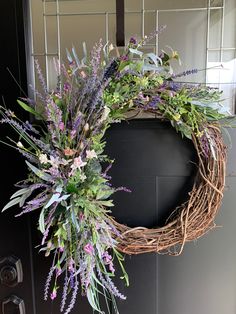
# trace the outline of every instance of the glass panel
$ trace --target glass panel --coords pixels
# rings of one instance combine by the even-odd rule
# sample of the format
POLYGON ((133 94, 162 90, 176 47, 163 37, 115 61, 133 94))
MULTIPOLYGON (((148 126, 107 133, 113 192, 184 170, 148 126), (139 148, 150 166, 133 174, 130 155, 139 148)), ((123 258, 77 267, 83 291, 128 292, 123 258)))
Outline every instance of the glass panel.
POLYGON ((49 56, 51 57, 47 57, 48 67, 48 76, 49 86, 49 90, 55 90, 57 85, 57 77, 55 69, 56 63, 57 58, 53 57, 49 56))
POLYGON ((45 2, 45 8, 46 14, 56 14, 57 10, 57 6, 56 2, 45 2))
POLYGON ((209 39, 209 47, 212 48, 218 48, 221 46, 222 20, 222 9, 213 9, 215 10, 210 10, 210 20, 209 39))
MULTIPOLYGON (((151 33, 156 30, 156 13, 145 13, 144 18, 145 16, 144 21, 144 33, 145 35, 149 35, 151 33)), ((151 44, 155 45, 155 38, 148 43, 151 44)))
POLYGON ((76 16, 62 16, 60 19, 60 27, 61 35, 60 33, 61 41, 61 47, 62 59, 66 61, 66 55, 65 48, 70 49, 74 45, 77 50, 79 56, 82 56, 82 42, 86 43, 88 51, 92 48, 95 43, 99 41, 100 38, 102 38, 105 44, 105 15, 81 15, 80 17, 76 16))
POLYGON ((177 0, 179 1, 173 0, 155 0, 157 1, 151 0, 145 0, 145 9, 148 10, 154 10, 159 9, 157 10, 175 9, 179 9, 198 8, 206 8, 207 6, 207 0, 197 0, 199 1, 193 0, 177 0))
POLYGON ((142 35, 141 22, 142 24, 142 17, 141 13, 126 13, 125 16, 125 31, 126 43, 130 38, 132 35, 138 39, 140 39, 142 35))
POLYGON ((234 60, 236 57, 236 49, 234 50, 223 51, 223 62, 226 62, 234 60))
POLYGON ((213 7, 218 7, 223 6, 223 0, 211 0, 210 2, 210 6, 213 7))
POLYGON ((116 15, 114 14, 109 14, 108 17, 109 33, 108 40, 109 38, 109 43, 112 43, 114 45, 116 42, 116 15))
POLYGON ((34 52, 40 53, 44 52, 44 37, 43 18, 43 2, 41 1, 35 0, 31 0, 32 2, 32 11, 31 9, 32 15, 32 22, 33 34, 33 38, 34 52))
POLYGON ((219 88, 219 89, 223 91, 223 98, 225 99, 223 103, 224 107, 230 112, 234 111, 235 100, 236 74, 236 59, 233 59, 227 62, 208 62, 208 68, 210 68, 207 72, 207 83, 219 88))
POLYGON ((208 56, 208 61, 211 62, 220 62, 220 51, 209 51, 208 56))
POLYGON ((125 10, 128 11, 141 11, 142 9, 142 0, 125 0, 125 10))
POLYGON ((98 12, 115 12, 116 8, 116 1, 114 0, 88 0, 84 1, 60 1, 60 12, 64 13, 64 12, 68 13, 68 12, 72 13, 76 13, 93 12, 93 13, 98 12))
MULTIPOLYGON (((176 62, 173 63, 174 72, 177 73, 195 68, 204 70, 206 62, 206 41, 207 25, 206 21, 207 15, 207 11, 197 11, 191 12, 177 12, 159 13, 159 24, 162 25, 167 24, 167 28, 159 36, 159 47, 164 50, 170 52, 168 45, 179 52, 181 60, 183 60, 183 65, 181 66, 176 62)), ((194 75, 185 78, 186 81, 201 82, 205 81, 205 71, 201 71, 194 75)))
POLYGON ((224 37, 223 46, 226 47, 236 47, 236 1, 234 0, 227 0, 225 1, 225 5, 224 28, 224 37))
POLYGON ((47 41, 48 53, 57 53, 58 49, 57 38, 57 21, 56 16, 50 16, 46 17, 46 23, 47 41))

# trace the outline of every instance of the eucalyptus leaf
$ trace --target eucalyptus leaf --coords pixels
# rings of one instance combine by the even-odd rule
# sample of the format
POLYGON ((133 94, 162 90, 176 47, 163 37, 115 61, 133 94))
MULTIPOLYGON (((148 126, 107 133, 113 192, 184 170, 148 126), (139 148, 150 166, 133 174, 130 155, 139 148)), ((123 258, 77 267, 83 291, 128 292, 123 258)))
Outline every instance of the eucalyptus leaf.
POLYGON ((144 64, 142 70, 145 71, 151 71, 160 72, 164 69, 162 67, 158 67, 154 65, 148 64, 144 64))
POLYGON ((6 209, 7 209, 19 203, 21 199, 21 197, 18 197, 14 199, 7 203, 2 210, 3 213, 6 209))
POLYGON ((154 53, 148 53, 146 56, 151 59, 156 66, 158 66, 158 61, 162 60, 161 59, 157 57, 154 53))
POLYGON ((129 47, 129 51, 134 54, 139 55, 141 58, 143 56, 143 52, 140 51, 136 49, 130 48, 129 47))
POLYGON ((50 175, 46 173, 41 170, 40 170, 27 161, 25 161, 29 168, 40 178, 45 181, 50 181, 52 180, 52 176, 50 176, 50 175))
POLYGON ((80 64, 81 64, 77 54, 74 45, 72 48, 72 52, 77 65, 79 68, 80 64))
POLYGON ((10 198, 11 199, 12 199, 28 192, 29 191, 31 190, 28 188, 23 188, 19 190, 14 193, 10 198))
POLYGON ((26 200, 32 193, 32 191, 28 191, 28 192, 23 195, 22 195, 21 199, 19 203, 19 207, 22 207, 24 204, 26 200))
POLYGON ((39 218, 39 230, 43 233, 45 233, 45 210, 44 207, 41 211, 39 218))

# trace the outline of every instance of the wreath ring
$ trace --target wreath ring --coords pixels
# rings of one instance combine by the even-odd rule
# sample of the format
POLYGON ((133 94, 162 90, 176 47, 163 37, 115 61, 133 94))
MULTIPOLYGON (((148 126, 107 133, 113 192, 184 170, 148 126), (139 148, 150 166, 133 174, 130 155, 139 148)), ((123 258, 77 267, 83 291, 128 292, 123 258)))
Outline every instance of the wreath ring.
MULTIPOLYGON (((85 56, 80 62, 74 50, 68 52, 69 68, 55 61, 55 68, 58 79, 56 90, 49 92, 39 65, 35 63, 42 89, 42 93, 35 91, 40 101, 40 106, 35 106, 34 100, 26 99, 18 100, 18 104, 25 110, 43 122, 40 128, 27 121, 23 123, 11 110, 0 106, 1 123, 5 123, 11 126, 19 137, 19 141, 9 138, 11 143, 0 141, 17 150, 24 156, 28 169, 28 174, 25 180, 17 183, 18 190, 10 197, 10 201, 4 206, 3 211, 17 204, 22 210, 17 216, 40 209, 38 228, 42 232, 41 250, 45 252, 45 256, 54 256, 45 284, 44 299, 55 299, 59 288, 57 280, 63 273, 64 279, 60 311, 65 314, 70 313, 74 306, 79 287, 88 300, 94 311, 103 314, 99 302, 100 294, 104 295, 108 309, 111 300, 116 314, 118 313, 115 298, 126 299, 124 295, 119 292, 112 279, 115 270, 113 260, 118 262, 127 286, 129 285, 128 275, 125 270, 123 253, 130 254, 140 254, 153 252, 180 255, 185 243, 200 237, 215 226, 214 220, 222 201, 225 178, 226 149, 221 132, 221 126, 217 121, 228 117, 213 106, 208 106, 208 102, 216 104, 220 101, 220 92, 208 87, 183 85, 172 80, 176 78, 195 73, 196 69, 173 75, 170 70, 170 61, 179 57, 173 50, 171 57, 164 52, 159 56, 144 53, 138 50, 147 41, 146 37, 139 42, 132 37, 122 56, 110 57, 100 41, 92 50, 90 59, 85 56), (107 173, 112 163, 108 156, 103 154, 105 145, 104 138, 105 131, 111 124, 129 118, 125 116, 141 110, 163 120, 167 120, 184 136, 191 139, 198 157, 198 170, 188 201, 175 208, 163 227, 150 229, 142 227, 132 228, 116 221, 110 214, 113 203, 111 195, 124 187, 115 189, 109 182, 110 178, 107 173), (109 166, 104 172, 101 163, 109 161, 109 166), (102 48, 106 62, 101 60, 102 48), (67 295, 72 295, 67 307, 67 295)), ((149 37, 149 41, 157 35, 158 31, 149 37)))
POLYGON ((202 145, 198 137, 192 133, 192 141, 196 150, 198 158, 198 169, 192 190, 189 194, 189 199, 174 210, 163 227, 156 228, 136 227, 132 228, 118 222, 113 218, 109 217, 121 235, 117 239, 117 235, 113 235, 118 242, 117 249, 123 253, 133 255, 148 253, 152 252, 159 253, 166 253, 172 255, 180 255, 186 242, 198 239, 217 225, 214 222, 217 213, 221 204, 225 182, 226 147, 224 144, 220 128, 215 124, 208 123, 207 128, 209 133, 214 141, 214 155, 211 151, 209 158, 205 160, 202 145))

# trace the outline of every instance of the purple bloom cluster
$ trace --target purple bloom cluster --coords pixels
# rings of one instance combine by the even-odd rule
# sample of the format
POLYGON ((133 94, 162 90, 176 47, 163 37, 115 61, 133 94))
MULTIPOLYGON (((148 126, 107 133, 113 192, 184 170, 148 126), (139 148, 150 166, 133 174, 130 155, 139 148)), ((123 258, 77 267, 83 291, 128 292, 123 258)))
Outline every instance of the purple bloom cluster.
POLYGON ((191 69, 193 70, 189 70, 181 72, 182 73, 172 75, 172 79, 178 78, 194 74, 198 73, 198 69, 191 69))

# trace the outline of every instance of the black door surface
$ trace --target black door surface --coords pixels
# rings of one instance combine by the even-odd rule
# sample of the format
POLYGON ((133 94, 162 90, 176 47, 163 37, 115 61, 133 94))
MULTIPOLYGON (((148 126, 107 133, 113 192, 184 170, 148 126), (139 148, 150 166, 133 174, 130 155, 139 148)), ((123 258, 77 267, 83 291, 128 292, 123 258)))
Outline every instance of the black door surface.
MULTIPOLYGON (((26 313, 33 313, 33 305, 31 261, 30 223, 27 217, 20 219, 15 219, 14 216, 16 209, 0 215, 0 304, 0 313, 24 313, 24 303, 25 305, 26 313)), ((0 30, 1 42, 0 74, 1 82, 0 87, 1 105, 9 106, 11 110, 22 116, 16 105, 16 101, 17 97, 24 97, 23 90, 27 90, 26 77, 23 17, 23 9, 21 0, 7 0, 0 2, 0 30)), ((21 180, 24 173, 24 163, 17 152, 1 144, 0 149, 0 170, 1 176, 0 205, 1 209, 14 191, 13 183, 21 180)), ((1 140, 4 140, 9 133, 14 136, 10 129, 0 124, 0 132, 1 140)))
MULTIPOLYGON (((235 244, 236 232, 235 224, 236 220, 235 201, 236 182, 235 178, 236 172, 235 162, 236 144, 235 131, 231 131, 234 148, 230 151, 226 194, 222 208, 219 214, 218 224, 225 226, 214 231, 196 243, 187 244, 183 254, 179 257, 162 256, 153 254, 138 256, 126 257, 126 268, 130 276, 130 288, 125 288, 117 279, 116 284, 127 297, 126 301, 118 302, 120 314, 236 314, 236 248, 235 244)), ((173 208, 186 198, 188 192, 191 188, 192 180, 196 167, 194 163, 196 157, 191 142, 182 140, 168 125, 154 120, 136 120, 129 123, 118 124, 111 128, 107 135, 107 151, 116 161, 111 172, 114 186, 126 186, 132 190, 131 194, 120 193, 115 196, 114 216, 121 222, 134 226, 142 225, 150 227, 163 224, 173 208)), ((16 304, 24 301, 26 314, 59 314, 58 302, 43 302, 44 285, 50 265, 50 259, 43 256, 35 246, 40 243, 40 236, 36 229, 37 213, 31 220, 26 216, 14 218, 17 208, 0 215, 0 299, 1 303, 0 314, 23 314, 23 307, 16 304), (17 284, 17 269, 20 276, 17 284), (22 272, 19 271, 22 264, 22 272)), ((17 111, 15 99, 23 94, 15 84, 6 68, 8 67, 22 88, 26 89, 24 41, 22 4, 20 0, 8 0, 0 2, 1 22, 1 87, 1 92, 7 105, 11 106, 12 110, 17 111)), ((23 161, 16 152, 1 145, 0 165, 1 169, 1 207, 5 204, 13 191, 13 183, 24 178, 26 168, 23 161)), ((85 298, 80 297, 72 314, 93 314, 85 298)), ((10 132, 1 126, 1 138, 10 132)))

